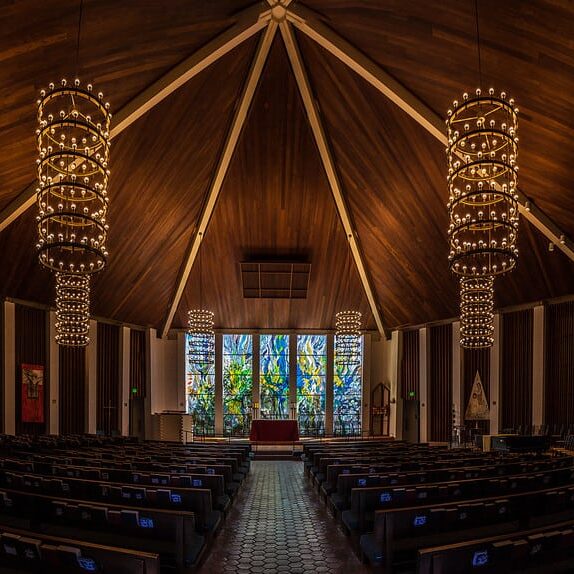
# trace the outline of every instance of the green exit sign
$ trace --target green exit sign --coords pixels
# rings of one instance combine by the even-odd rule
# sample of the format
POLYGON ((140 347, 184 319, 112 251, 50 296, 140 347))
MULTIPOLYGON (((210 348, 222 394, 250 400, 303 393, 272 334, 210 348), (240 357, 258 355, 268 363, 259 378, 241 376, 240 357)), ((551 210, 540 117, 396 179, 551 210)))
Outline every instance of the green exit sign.
POLYGON ((133 394, 137 394, 138 390, 137 387, 132 387, 131 392, 133 394))
POLYGON ((415 397, 415 391, 409 391, 408 393, 408 397, 410 398, 415 397))

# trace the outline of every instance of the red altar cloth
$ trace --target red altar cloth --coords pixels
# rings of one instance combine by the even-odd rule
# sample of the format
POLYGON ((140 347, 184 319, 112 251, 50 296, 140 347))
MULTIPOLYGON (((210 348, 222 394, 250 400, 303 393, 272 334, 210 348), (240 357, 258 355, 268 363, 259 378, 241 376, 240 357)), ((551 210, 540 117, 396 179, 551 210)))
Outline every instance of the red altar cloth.
POLYGON ((252 421, 250 436, 250 440, 260 442, 290 442, 299 440, 298 425, 296 420, 275 420, 259 419, 252 421))

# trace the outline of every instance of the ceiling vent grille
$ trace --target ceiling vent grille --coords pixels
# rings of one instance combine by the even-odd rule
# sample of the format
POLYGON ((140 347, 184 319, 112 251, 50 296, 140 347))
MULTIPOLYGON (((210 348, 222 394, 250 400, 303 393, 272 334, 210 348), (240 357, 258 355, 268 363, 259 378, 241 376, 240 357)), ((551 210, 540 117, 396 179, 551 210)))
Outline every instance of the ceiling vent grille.
POLYGON ((306 299, 308 288, 311 265, 310 263, 290 262, 244 262, 240 263, 244 299, 306 299))

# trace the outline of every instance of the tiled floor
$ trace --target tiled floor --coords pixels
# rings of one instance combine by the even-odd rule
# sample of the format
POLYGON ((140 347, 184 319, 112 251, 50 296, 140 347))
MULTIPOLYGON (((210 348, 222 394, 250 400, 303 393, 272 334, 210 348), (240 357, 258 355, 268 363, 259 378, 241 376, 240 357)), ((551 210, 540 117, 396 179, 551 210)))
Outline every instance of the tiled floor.
POLYGON ((201 569, 201 574, 237 573, 294 574, 298 573, 362 574, 370 571, 358 561, 351 548, 350 541, 338 528, 336 523, 310 488, 308 481, 303 475, 303 466, 302 462, 280 461, 254 461, 252 465, 250 474, 221 531, 214 542, 210 555, 201 569))

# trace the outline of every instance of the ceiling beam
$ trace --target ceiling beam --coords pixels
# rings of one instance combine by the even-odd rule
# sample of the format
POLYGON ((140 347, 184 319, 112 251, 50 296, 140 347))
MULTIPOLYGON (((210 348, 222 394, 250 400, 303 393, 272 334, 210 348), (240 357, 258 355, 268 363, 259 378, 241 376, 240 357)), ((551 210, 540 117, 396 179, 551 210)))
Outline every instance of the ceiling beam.
MULTIPOLYGON (((239 13, 235 24, 203 46, 140 93, 123 107, 112 117, 110 133, 111 140, 171 94, 212 64, 265 27, 271 18, 271 9, 266 9, 262 3, 258 3, 239 13)), ((19 217, 28 209, 35 204, 36 196, 37 182, 34 181, 0 212, 0 232, 8 226, 19 217)))
MULTIPOLYGON (((295 27, 337 58, 393 102, 423 127, 446 148, 447 142, 446 128, 444 120, 423 102, 367 56, 327 26, 309 9, 299 4, 289 7, 286 17, 295 27)), ((553 243, 567 255, 574 262, 574 242, 523 193, 519 191, 519 212, 553 243)))
POLYGON ((319 20, 313 12, 301 5, 293 5, 287 12, 287 19, 298 29, 336 57, 392 101, 446 146, 447 143, 445 121, 412 93, 373 61, 319 20))
POLYGON ((333 157, 326 136, 305 68, 290 24, 285 20, 280 23, 280 29, 307 115, 338 212, 367 298, 379 332, 382 336, 386 336, 386 331, 383 324, 382 315, 377 303, 374 292, 364 262, 363 256, 344 195, 333 157))
POLYGON ((230 128, 220 157, 198 222, 184 259, 162 331, 162 338, 166 337, 181 299, 199 249, 215 207, 221 189, 248 113, 277 29, 277 23, 271 19, 259 43, 230 128))

